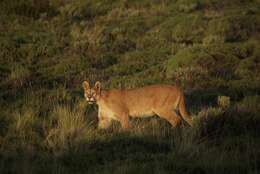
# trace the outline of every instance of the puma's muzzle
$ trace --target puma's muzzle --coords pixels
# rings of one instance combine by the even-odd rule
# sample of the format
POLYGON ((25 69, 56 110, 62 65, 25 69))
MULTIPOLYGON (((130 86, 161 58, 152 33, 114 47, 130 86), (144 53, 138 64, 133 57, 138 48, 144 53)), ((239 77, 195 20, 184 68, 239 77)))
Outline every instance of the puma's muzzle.
POLYGON ((96 100, 92 97, 86 97, 86 102, 87 100, 88 104, 92 104, 96 102, 96 100))

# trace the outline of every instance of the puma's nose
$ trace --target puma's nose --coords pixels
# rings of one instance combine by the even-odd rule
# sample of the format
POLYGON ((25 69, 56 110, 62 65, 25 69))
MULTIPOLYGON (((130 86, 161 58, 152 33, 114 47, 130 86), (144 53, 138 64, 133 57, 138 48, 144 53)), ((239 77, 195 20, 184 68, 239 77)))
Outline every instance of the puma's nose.
POLYGON ((92 97, 88 97, 85 99, 89 102, 95 102, 95 99, 92 97))

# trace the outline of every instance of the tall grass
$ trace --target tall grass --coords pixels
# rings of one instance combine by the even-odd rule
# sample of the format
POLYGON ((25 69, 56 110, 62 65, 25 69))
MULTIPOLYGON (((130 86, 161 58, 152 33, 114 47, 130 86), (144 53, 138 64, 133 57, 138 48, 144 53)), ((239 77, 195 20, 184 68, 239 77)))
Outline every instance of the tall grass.
POLYGON ((84 137, 84 134, 88 133, 87 132, 87 124, 83 114, 82 111, 79 111, 71 110, 67 107, 61 106, 56 106, 51 114, 52 119, 50 124, 55 126, 49 130, 48 130, 46 138, 46 147, 55 153, 59 153, 65 150, 75 147, 75 144, 77 144, 81 142, 84 137))

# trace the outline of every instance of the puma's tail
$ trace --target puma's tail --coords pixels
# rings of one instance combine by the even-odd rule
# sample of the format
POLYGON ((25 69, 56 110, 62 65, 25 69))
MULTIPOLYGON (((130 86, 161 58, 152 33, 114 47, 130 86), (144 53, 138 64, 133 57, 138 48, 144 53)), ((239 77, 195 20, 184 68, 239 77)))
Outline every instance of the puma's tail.
POLYGON ((192 117, 187 113, 185 105, 184 97, 183 94, 180 98, 179 105, 179 111, 183 119, 191 126, 192 126, 192 117))

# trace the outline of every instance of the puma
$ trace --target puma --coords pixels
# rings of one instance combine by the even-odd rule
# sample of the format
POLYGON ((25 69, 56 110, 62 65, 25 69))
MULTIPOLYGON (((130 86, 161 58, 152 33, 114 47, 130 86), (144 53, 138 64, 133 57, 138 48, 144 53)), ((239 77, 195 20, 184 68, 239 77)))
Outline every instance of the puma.
POLYGON ((190 125, 192 125, 192 118, 188 114, 185 107, 184 98, 183 92, 179 88, 175 86, 169 85, 156 85, 146 86, 141 88, 121 90, 115 89, 109 90, 105 90, 101 89, 101 82, 96 82, 94 87, 90 88, 89 82, 85 81, 83 83, 84 94, 86 101, 90 104, 96 103, 98 106, 98 127, 103 129, 109 127, 112 120, 118 120, 121 124, 124 129, 130 128, 129 121, 129 116, 134 117, 146 117, 150 116, 157 115, 161 118, 166 119, 174 128, 182 121, 181 117, 190 125), (175 112, 179 110, 180 116, 175 112))

